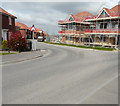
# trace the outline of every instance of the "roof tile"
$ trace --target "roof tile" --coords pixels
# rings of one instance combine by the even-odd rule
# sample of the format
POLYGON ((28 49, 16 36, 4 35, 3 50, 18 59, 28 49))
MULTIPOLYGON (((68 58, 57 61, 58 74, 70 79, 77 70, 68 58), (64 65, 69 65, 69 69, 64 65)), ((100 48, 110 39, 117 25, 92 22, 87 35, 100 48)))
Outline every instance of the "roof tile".
POLYGON ((0 12, 4 14, 8 15, 14 18, 18 18, 17 17, 9 13, 0 7, 0 12))

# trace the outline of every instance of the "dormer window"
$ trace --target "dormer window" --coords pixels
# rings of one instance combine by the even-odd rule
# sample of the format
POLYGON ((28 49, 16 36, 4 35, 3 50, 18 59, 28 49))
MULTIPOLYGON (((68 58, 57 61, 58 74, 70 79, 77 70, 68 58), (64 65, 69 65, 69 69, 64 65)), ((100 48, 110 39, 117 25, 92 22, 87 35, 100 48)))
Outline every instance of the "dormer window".
POLYGON ((71 16, 69 19, 69 21, 74 21, 73 17, 71 16))
POLYGON ((9 17, 9 25, 12 25, 12 20, 10 16, 9 17))
POLYGON ((98 17, 98 18, 102 18, 109 17, 109 14, 105 11, 107 10, 103 10, 102 12, 98 17))

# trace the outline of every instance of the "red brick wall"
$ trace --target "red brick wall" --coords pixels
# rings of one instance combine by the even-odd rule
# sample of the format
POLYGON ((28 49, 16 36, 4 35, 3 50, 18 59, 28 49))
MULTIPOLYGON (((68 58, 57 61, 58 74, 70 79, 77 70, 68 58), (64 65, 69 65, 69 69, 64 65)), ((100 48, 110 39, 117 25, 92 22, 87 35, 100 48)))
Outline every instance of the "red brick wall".
POLYGON ((5 15, 2 15, 2 29, 9 29, 9 32, 13 32, 14 34, 15 30, 15 19, 13 18, 11 18, 12 22, 12 25, 9 25, 9 17, 5 15))
POLYGON ((22 29, 24 30, 20 30, 21 33, 23 37, 26 37, 26 30, 22 29))

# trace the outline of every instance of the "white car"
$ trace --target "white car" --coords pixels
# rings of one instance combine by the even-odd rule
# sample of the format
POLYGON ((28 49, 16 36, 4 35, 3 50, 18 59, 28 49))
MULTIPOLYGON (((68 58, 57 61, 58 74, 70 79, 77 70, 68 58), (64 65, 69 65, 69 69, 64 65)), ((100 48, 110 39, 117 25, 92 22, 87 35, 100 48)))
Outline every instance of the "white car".
POLYGON ((38 36, 37 41, 40 42, 41 41, 42 42, 43 41, 43 37, 42 36, 38 36))

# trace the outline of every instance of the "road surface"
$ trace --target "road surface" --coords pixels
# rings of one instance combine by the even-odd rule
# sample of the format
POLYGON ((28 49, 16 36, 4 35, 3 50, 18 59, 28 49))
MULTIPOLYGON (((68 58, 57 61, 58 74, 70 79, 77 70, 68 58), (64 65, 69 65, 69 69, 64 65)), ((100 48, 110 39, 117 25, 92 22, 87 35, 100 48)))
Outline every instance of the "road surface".
POLYGON ((117 104, 118 102, 118 53, 116 52, 100 51, 83 49, 70 47, 61 46, 46 44, 38 42, 36 47, 43 49, 48 49, 49 53, 43 57, 42 57, 35 59, 18 63, 14 63, 7 65, 3 65, 2 78, 3 76, 3 85, 2 90, 3 104, 84 104, 117 104))

